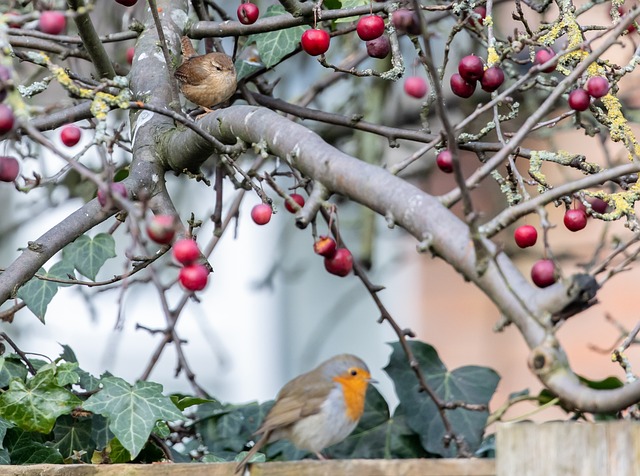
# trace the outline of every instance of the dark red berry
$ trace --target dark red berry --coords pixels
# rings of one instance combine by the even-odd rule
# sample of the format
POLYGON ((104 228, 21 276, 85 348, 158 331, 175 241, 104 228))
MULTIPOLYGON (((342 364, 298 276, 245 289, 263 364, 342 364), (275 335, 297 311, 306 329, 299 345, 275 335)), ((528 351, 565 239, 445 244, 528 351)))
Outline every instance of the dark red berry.
POLYGON ((70 147, 75 146, 79 141, 81 137, 81 132, 80 128, 74 125, 68 125, 63 127, 60 133, 61 140, 65 146, 70 147))
POLYGON ((129 7, 135 5, 137 2, 137 0, 114 0, 118 3, 124 6, 129 7))
POLYGON ((302 34, 301 43, 302 49, 311 56, 316 56, 324 53, 329 49, 330 43, 330 36, 326 31, 318 29, 309 29, 302 34))
POLYGON ((4 104, 0 104, 0 135, 5 134, 12 130, 15 122, 15 118, 12 109, 8 106, 4 104))
POLYGON ((353 270, 353 257, 347 248, 338 248, 332 257, 325 257, 324 261, 325 269, 330 273, 342 277, 346 276, 353 270))
POLYGON ((156 215, 151 219, 146 228, 147 234, 151 240, 159 244, 170 244, 175 235, 175 221, 173 215, 156 215))
POLYGON ((368 15, 360 18, 357 23, 356 31, 361 40, 366 41, 372 40, 381 36, 384 32, 384 20, 380 17, 376 15, 368 15))
POLYGON ((493 66, 485 70, 481 80, 481 86, 484 91, 488 92, 492 92, 498 89, 503 83, 505 78, 504 73, 500 67, 493 66))
POLYGON ((272 208, 268 204, 262 203, 254 206, 251 212, 251 216, 254 222, 259 225, 264 225, 270 221, 272 214, 272 208))
MULTIPOLYGON (((300 208, 304 206, 305 202, 305 200, 303 196, 299 194, 295 193, 290 195, 290 197, 293 201, 297 203, 300 208)), ((285 209, 291 213, 295 213, 298 211, 287 201, 285 201, 285 209)))
POLYGON ((256 22, 259 16, 259 8, 255 4, 251 3, 243 3, 238 7, 237 12, 237 17, 241 23, 247 25, 252 24, 256 22))
MULTIPOLYGON (((555 52, 552 50, 547 48, 545 49, 541 49, 536 52, 534 62, 536 65, 540 65, 544 64, 550 60, 555 56, 555 52)), ((542 72, 549 73, 553 72, 556 68, 556 64, 554 64, 542 70, 542 72)))
POLYGON ((608 206, 607 202, 599 198, 595 197, 587 200, 590 202, 593 211, 600 214, 603 214, 607 212, 608 206))
POLYGON ((190 265, 200 258, 201 254, 197 244, 195 241, 189 238, 184 238, 179 240, 178 240, 173 244, 172 253, 175 260, 181 264, 186 265, 190 265))
POLYGON ((590 101, 590 97, 588 93, 583 89, 576 89, 569 93, 568 103, 570 108, 577 111, 584 111, 589 108, 590 101))
POLYGON ((411 76, 406 79, 404 83, 404 91, 409 95, 416 98, 420 98, 424 97, 428 90, 427 82, 423 78, 416 76, 411 76))
POLYGON ((387 35, 382 35, 375 39, 366 42, 366 46, 367 52, 370 57, 377 58, 381 59, 387 57, 390 51, 390 41, 387 35))
POLYGON ((330 258, 334 256, 336 252, 337 245, 334 239, 330 237, 326 236, 320 236, 314 244, 314 252, 319 255, 330 258))
POLYGON ((13 157, 5 156, 0 156, 0 181, 7 182, 13 182, 17 178, 19 173, 20 167, 18 160, 13 157))
POLYGON ((476 82, 470 83, 464 80, 460 74, 456 73, 451 76, 450 81, 450 86, 453 93, 458 96, 464 98, 468 98, 473 95, 476 86, 476 82))
POLYGON ((589 78, 585 86, 586 91, 591 97, 598 98, 605 96, 608 92, 610 87, 609 83, 605 77, 599 76, 594 76, 589 78))
POLYGON ((517 228, 514 232, 514 239, 517 245, 521 248, 525 248, 529 247, 534 246, 537 240, 537 232, 536 228, 530 225, 524 225, 517 228))
MULTIPOLYGON (((119 195, 123 198, 127 198, 128 194, 127 190, 124 184, 120 182, 110 183, 110 191, 111 195, 119 195)), ((103 208, 108 203, 108 197, 106 193, 99 189, 97 195, 98 201, 103 208)))
POLYGON ((206 287, 208 280, 209 271, 203 264, 192 264, 182 268, 179 273, 179 280, 181 285, 186 289, 190 291, 200 291, 206 287))
POLYGON ((468 55, 461 59, 458 65, 458 71, 460 75, 463 79, 469 83, 479 80, 483 77, 484 69, 484 65, 482 59, 477 56, 473 55, 468 55))
POLYGON ((421 31, 419 18, 416 12, 408 9, 399 9, 392 14, 392 22, 398 33, 407 33, 411 35, 415 35, 420 34, 421 31))
POLYGON ((436 157, 436 163, 439 169, 446 173, 453 173, 453 157, 451 152, 447 148, 438 153, 436 157))
POLYGON ((531 270, 531 278, 535 285, 541 288, 547 287, 555 283, 557 279, 555 267, 553 261, 547 259, 543 259, 535 262, 531 270))
POLYGON ((563 221, 566 228, 573 232, 581 230, 586 227, 587 221, 587 216, 584 210, 580 209, 570 209, 565 212, 563 221))
POLYGON ((472 19, 472 21, 476 22, 480 25, 483 25, 484 21, 486 17, 486 8, 483 6, 479 6, 473 10, 472 19))

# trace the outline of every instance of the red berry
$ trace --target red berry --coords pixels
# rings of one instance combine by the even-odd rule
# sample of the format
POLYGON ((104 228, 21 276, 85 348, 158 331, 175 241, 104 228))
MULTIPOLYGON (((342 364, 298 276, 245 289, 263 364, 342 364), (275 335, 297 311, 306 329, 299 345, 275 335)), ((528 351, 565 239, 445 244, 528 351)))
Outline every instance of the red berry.
POLYGON ((262 203, 254 206, 251 212, 251 216, 254 222, 259 225, 264 225, 270 221, 272 214, 272 207, 264 203, 262 203))
MULTIPOLYGON (((633 24, 628 25, 630 26, 626 29, 626 33, 631 33, 635 31, 636 29, 635 24, 631 23, 633 24)), ((624 9, 625 8, 620 7, 618 7, 618 12, 622 18, 626 13, 624 9)))
POLYGON ((447 148, 438 153, 436 157, 436 163, 440 170, 446 173, 450 173, 453 172, 453 158, 451 153, 447 148))
POLYGON ((329 258, 331 258, 335 255, 337 247, 336 243, 333 238, 326 236, 320 236, 314 244, 314 252, 319 255, 329 258))
POLYGON ((375 39, 366 42, 366 46, 367 52, 370 57, 377 58, 381 59, 387 57, 390 51, 390 41, 387 35, 382 35, 375 39))
POLYGON ((492 92, 498 89, 503 83, 505 78, 504 73, 500 67, 493 66, 485 70, 481 80, 481 87, 484 91, 488 92, 492 92))
POLYGON ((189 238, 184 238, 179 240, 178 240, 173 244, 172 251, 174 259, 178 262, 184 265, 190 265, 200 258, 201 254, 197 244, 195 241, 189 238))
POLYGON ((591 96, 595 98, 599 98, 605 96, 609 90, 610 86, 606 78, 599 76, 592 76, 587 82, 585 86, 586 92, 591 96))
MULTIPOLYGON (((549 61, 555 56, 555 52, 550 49, 546 48, 537 51, 535 55, 534 63, 537 65, 541 65, 549 61)), ((542 70, 542 72, 549 73, 553 72, 556 68, 556 63, 542 70)))
POLYGON ((547 259, 543 259, 535 262, 531 270, 531 276, 532 280, 536 286, 543 288, 547 287, 555 283, 557 278, 553 261, 547 259))
POLYGON ((486 17, 486 8, 483 6, 479 6, 473 10, 473 15, 472 20, 482 25, 483 25, 484 21, 486 17))
POLYGON ((7 182, 13 182, 17 177, 19 173, 20 166, 18 160, 13 157, 4 156, 0 156, 0 181, 7 182))
POLYGON ((458 65, 458 71, 460 75, 466 81, 470 83, 478 80, 483 77, 484 67, 483 61, 478 56, 472 55, 468 55, 461 59, 458 65))
POLYGON ((169 244, 173 240, 175 233, 175 221, 173 215, 155 215, 146 226, 146 232, 150 239, 159 244, 169 244))
POLYGON ((66 19, 63 13, 56 11, 43 11, 40 16, 39 20, 38 29, 44 33, 55 35, 59 34, 65 30, 66 26, 66 19))
POLYGON ((114 0, 118 3, 127 7, 129 7, 135 5, 137 2, 137 0, 114 0))
POLYGON ((81 136, 81 132, 80 128, 74 125, 68 125, 63 127, 60 133, 61 140, 65 146, 70 147, 76 145, 79 141, 81 136))
POLYGON ((568 99, 569 108, 570 106, 573 110, 580 111, 584 111, 589 108, 590 101, 590 97, 588 93, 583 89, 577 89, 570 92, 568 99))
POLYGON ((586 227, 587 222, 587 216, 584 210, 578 209, 570 209, 565 212, 564 219, 564 224, 566 228, 573 232, 578 231, 586 227))
POLYGON ((427 82, 423 78, 416 76, 411 76, 406 79, 404 83, 404 91, 409 95, 416 98, 420 98, 424 97, 428 90, 427 82))
POLYGON ((182 268, 179 273, 179 281, 184 288, 190 291, 200 291, 206 287, 208 280, 209 271, 203 264, 192 264, 182 268))
POLYGON ((247 25, 252 24, 256 22, 259 16, 259 9, 255 4, 251 3, 242 3, 237 9, 237 17, 241 23, 247 25))
POLYGON ((135 48, 133 47, 128 47, 126 51, 126 59, 129 65, 130 64, 131 65, 133 61, 135 53, 135 48))
POLYGON ((316 56, 324 53, 329 49, 330 43, 330 36, 326 31, 318 29, 309 29, 302 34, 301 43, 302 49, 311 56, 316 56))
POLYGON ((4 104, 0 104, 0 136, 7 133, 12 130, 15 122, 15 118, 12 109, 8 106, 4 104))
POLYGON ((338 248, 332 257, 325 257, 324 261, 325 269, 330 273, 342 277, 347 275, 353 270, 353 258, 349 250, 345 248, 338 248))
POLYGON ((380 17, 376 15, 368 15, 360 18, 357 23, 356 31, 361 40, 366 41, 375 39, 381 36, 384 31, 384 20, 380 17))
MULTIPOLYGON (((127 198, 128 194, 127 190, 124 184, 120 182, 110 183, 110 189, 111 195, 119 195, 123 198, 127 198)), ((102 191, 100 188, 97 193, 98 201, 103 208, 107 204, 108 200, 107 194, 102 191)))
POLYGON ((450 86, 453 93, 458 96, 464 98, 468 98, 473 95, 476 86, 476 82, 469 83, 464 80, 460 74, 456 73, 451 76, 450 81, 450 86))
MULTIPOLYGON (((299 194, 295 193, 290 195, 290 197, 293 201, 297 203, 299 207, 303 207, 305 203, 305 200, 303 196, 299 194)), ((285 201, 285 208, 291 213, 295 213, 298 211, 287 201, 285 201)))
POLYGON ((514 232, 514 239, 517 245, 521 248, 526 248, 535 245, 537 238, 537 232, 536 228, 530 225, 524 225, 517 228, 514 232))
POLYGON ((608 206, 607 202, 599 198, 595 197, 587 200, 590 202, 593 211, 597 213, 602 214, 606 213, 608 206))
POLYGON ((415 35, 420 34, 421 31, 419 18, 416 12, 408 9, 399 9, 392 14, 392 22, 398 33, 407 33, 411 35, 415 35))

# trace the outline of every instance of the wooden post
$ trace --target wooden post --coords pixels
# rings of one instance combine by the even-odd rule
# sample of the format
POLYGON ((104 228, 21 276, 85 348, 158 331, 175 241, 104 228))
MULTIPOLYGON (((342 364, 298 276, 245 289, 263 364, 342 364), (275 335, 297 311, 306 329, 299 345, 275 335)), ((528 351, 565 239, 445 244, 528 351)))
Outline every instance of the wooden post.
POLYGON ((497 431, 496 450, 496 476, 635 476, 640 475, 640 422, 616 421, 595 423, 573 422, 562 421, 539 424, 531 423, 500 424, 497 431))

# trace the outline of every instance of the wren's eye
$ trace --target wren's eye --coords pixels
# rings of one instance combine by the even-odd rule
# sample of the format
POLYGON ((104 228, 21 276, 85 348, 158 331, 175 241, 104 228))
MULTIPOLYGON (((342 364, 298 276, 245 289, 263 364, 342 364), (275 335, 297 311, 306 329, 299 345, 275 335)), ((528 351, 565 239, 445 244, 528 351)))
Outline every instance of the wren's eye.
POLYGON ((358 375, 358 371, 355 369, 351 369, 350 372, 351 375, 354 376, 358 375))

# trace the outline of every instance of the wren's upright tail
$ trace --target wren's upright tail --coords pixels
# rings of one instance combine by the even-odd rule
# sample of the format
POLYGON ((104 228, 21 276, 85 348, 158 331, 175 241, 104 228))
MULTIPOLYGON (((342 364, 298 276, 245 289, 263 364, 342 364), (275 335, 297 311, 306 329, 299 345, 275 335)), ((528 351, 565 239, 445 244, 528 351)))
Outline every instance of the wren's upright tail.
POLYGON ((182 36, 180 41, 181 41, 182 52, 183 56, 183 62, 192 57, 196 56, 197 54, 192 44, 190 39, 186 36, 182 36))
POLYGON ((272 431, 266 431, 263 435, 254 445, 240 463, 236 467, 235 474, 241 473, 240 474, 244 473, 244 470, 250 460, 268 441, 272 431))

